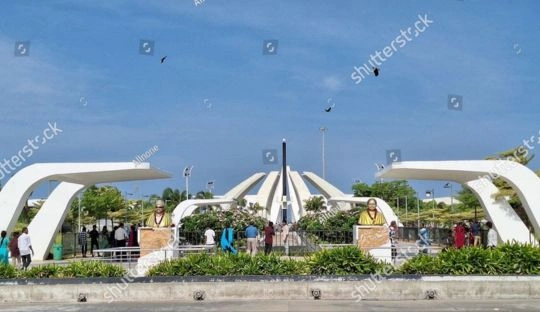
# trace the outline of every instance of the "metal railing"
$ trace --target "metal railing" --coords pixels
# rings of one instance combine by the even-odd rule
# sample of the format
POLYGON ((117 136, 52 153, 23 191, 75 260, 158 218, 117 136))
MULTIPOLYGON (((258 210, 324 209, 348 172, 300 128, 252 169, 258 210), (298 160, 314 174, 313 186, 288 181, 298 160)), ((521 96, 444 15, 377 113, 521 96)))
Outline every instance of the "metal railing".
MULTIPOLYGON (((285 253, 285 243, 287 243, 289 250, 289 255, 302 255, 315 252, 328 245, 353 244, 353 234, 352 229, 350 231, 336 230, 318 231, 290 230, 286 242, 280 231, 276 231, 272 241, 273 251, 285 253)), ((185 248, 188 246, 204 246, 206 239, 203 231, 191 232, 179 231, 178 244, 178 248, 185 248)), ((64 257, 76 257, 81 255, 81 247, 78 241, 78 233, 63 233, 62 238, 64 257)), ((445 247, 453 245, 453 236, 450 228, 432 228, 430 231, 430 240, 432 245, 445 247)), ((398 241, 409 242, 415 242, 419 239, 417 227, 399 227, 398 241)), ((247 240, 244 231, 234 231, 234 247, 241 251, 245 250, 247 244, 247 240)), ((141 250, 132 247, 116 246, 122 251, 129 252, 130 257, 127 259, 135 259, 135 250, 141 250)), ((259 230, 258 248, 264 250, 264 232, 259 230)), ((215 243, 219 249, 222 230, 215 230, 215 243)), ((483 245, 487 240, 487 231, 481 230, 481 240, 483 245)), ((105 241, 101 236, 99 242, 99 247, 103 247, 103 243, 110 245, 109 240, 105 241)), ((87 240, 87 255, 91 257, 90 248, 90 239, 87 240)), ((472 239, 466 239, 465 245, 472 244, 472 239)), ((108 254, 117 250, 108 248, 108 254)))

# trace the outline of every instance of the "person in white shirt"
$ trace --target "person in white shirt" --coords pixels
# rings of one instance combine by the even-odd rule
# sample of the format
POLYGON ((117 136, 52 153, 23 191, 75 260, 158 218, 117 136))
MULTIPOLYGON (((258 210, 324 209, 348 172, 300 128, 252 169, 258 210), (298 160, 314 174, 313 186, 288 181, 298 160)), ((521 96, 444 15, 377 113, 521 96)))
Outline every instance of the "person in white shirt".
POLYGON ((204 235, 206 238, 206 245, 215 245, 215 232, 213 229, 209 228, 207 228, 204 234, 204 235))
POLYGON ((206 237, 206 241, 205 243, 207 247, 207 251, 210 252, 214 252, 214 249, 216 245, 215 242, 215 231, 212 229, 208 227, 205 232, 204 235, 206 237))
POLYGON ((489 229, 487 235, 487 245, 485 245, 489 248, 493 248, 497 246, 498 242, 498 236, 497 232, 493 229, 493 223, 490 221, 489 220, 486 224, 486 225, 488 228, 489 229))
MULTIPOLYGON (((128 235, 124 227, 124 223, 120 223, 118 227, 115 231, 114 235, 116 243, 116 247, 118 247, 122 248, 126 247, 126 241, 128 237, 128 235)), ((121 255, 123 259, 125 255, 124 251, 121 252, 117 252, 116 255, 121 255)))
POLYGON ((126 240, 128 236, 126 231, 124 228, 124 224, 122 223, 120 223, 117 230, 115 232, 115 234, 114 234, 117 245, 115 246, 120 247, 125 247, 126 245, 126 240))
POLYGON ((33 257, 34 253, 34 252, 32 247, 30 238, 28 234, 28 228, 24 227, 21 234, 18 239, 18 246, 22 260, 23 264, 23 269, 26 270, 31 262, 31 254, 33 257))

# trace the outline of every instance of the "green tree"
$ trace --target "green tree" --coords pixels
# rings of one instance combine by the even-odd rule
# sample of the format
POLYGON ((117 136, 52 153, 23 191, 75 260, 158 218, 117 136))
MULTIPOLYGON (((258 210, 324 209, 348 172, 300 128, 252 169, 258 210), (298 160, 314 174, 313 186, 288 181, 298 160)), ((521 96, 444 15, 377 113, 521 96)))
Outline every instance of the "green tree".
MULTIPOLYGON (((127 213, 126 208, 126 203, 120 191, 116 187, 110 186, 103 186, 99 187, 92 185, 85 190, 81 198, 81 215, 83 216, 82 221, 84 223, 94 222, 98 220, 107 218, 114 222, 114 218, 119 218, 123 213, 127 213)), ((79 204, 78 197, 71 203, 71 212, 73 223, 78 222, 79 204)))
POLYGON ((315 196, 303 201, 304 202, 304 208, 306 211, 319 212, 327 209, 326 208, 326 207, 324 199, 322 196, 315 196))

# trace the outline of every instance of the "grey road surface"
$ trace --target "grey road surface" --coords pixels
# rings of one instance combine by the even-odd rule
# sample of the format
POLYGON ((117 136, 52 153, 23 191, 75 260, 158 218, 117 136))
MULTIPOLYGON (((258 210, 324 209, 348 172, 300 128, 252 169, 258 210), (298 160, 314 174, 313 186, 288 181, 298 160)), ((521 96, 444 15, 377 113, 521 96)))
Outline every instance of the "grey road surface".
POLYGON ((119 312, 150 311, 230 311, 270 312, 281 311, 339 312, 344 311, 397 311, 401 312, 408 311, 540 311, 540 300, 493 300, 445 301, 441 300, 403 301, 363 301, 358 303, 353 301, 338 301, 324 300, 320 301, 312 300, 307 301, 301 300, 290 301, 282 300, 261 300, 245 301, 235 300, 220 302, 143 302, 114 302, 110 304, 104 303, 82 303, 48 304, 43 303, 35 304, 0 304, 0 311, 86 311, 90 312, 111 311, 119 312))

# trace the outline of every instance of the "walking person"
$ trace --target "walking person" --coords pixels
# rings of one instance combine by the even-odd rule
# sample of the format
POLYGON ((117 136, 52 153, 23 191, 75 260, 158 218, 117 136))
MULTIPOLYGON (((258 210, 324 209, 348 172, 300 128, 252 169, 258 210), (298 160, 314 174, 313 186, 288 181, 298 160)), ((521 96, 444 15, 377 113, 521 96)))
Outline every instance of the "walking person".
POLYGON ((103 226, 103 228, 100 234, 101 238, 101 248, 105 249, 110 247, 109 240, 109 233, 107 227, 108 226, 103 226))
POLYGON ((220 242, 222 250, 226 252, 230 252, 234 255, 237 255, 237 250, 233 247, 234 241, 234 231, 232 227, 228 224, 226 224, 221 236, 220 242))
POLYGON ((255 256, 257 252, 257 237, 259 234, 258 229, 254 226, 254 222, 252 220, 249 225, 245 230, 245 234, 247 238, 247 253, 251 255, 251 256, 255 256))
POLYGON ((33 248, 32 249, 30 237, 28 234, 28 228, 24 227, 21 234, 18 239, 18 245, 20 252, 22 260, 23 269, 26 271, 31 262, 31 254, 33 257, 34 253, 33 248))
POLYGON ((211 251, 210 250, 214 251, 215 243, 215 231, 209 227, 207 227, 204 234, 205 238, 205 245, 207 249, 207 251, 211 251))
MULTIPOLYGON (((115 231, 114 234, 114 238, 116 243, 116 247, 121 248, 127 247, 126 246, 126 241, 128 237, 128 235, 124 227, 124 223, 119 223, 118 227, 115 231)), ((125 254, 125 252, 119 252, 121 253, 117 253, 117 255, 122 255, 122 258, 125 254)))
POLYGON ((9 263, 9 256, 8 258, 9 250, 9 245, 10 241, 8 237, 7 236, 7 232, 5 231, 1 231, 0 236, 0 264, 3 264, 8 265, 9 263))
POLYGON ((285 251, 285 255, 289 256, 289 246, 288 242, 289 232, 289 227, 287 223, 285 222, 282 223, 281 232, 281 239, 284 245, 285 251))
POLYGON ((493 223, 490 221, 489 220, 486 224, 486 225, 488 228, 489 229, 487 235, 487 247, 490 248, 494 248, 497 246, 498 242, 498 236, 497 232, 493 229, 493 223))
POLYGON ((465 231, 466 233, 465 227, 464 227, 462 222, 459 222, 456 226, 454 230, 454 232, 455 240, 454 238, 455 246, 458 249, 463 248, 465 244, 465 231))
POLYGON ((10 240, 9 246, 9 250, 11 254, 12 261, 12 265, 16 267, 20 267, 22 263, 21 260, 20 252, 18 246, 18 242, 19 232, 13 232, 11 242, 10 240))
POLYGON ((269 221, 267 226, 264 228, 264 232, 265 238, 264 236, 265 248, 265 255, 269 255, 272 251, 273 243, 273 237, 275 236, 275 232, 273 224, 273 222, 269 221))
MULTIPOLYGON (((93 225, 93 229, 89 232, 89 234, 91 241, 91 254, 93 258, 94 256, 94 245, 97 249, 101 248, 99 246, 99 240, 100 234, 97 230, 97 226, 95 225, 93 225)), ((100 255, 98 252, 98 257, 100 257, 100 255)))
POLYGON ((87 250, 87 244, 88 234, 84 225, 82 229, 82 230, 79 234, 78 240, 81 247, 81 253, 83 258, 87 257, 86 256, 87 250))
POLYGON ((473 245, 473 246, 477 247, 481 245, 481 228, 480 224, 476 219, 473 224, 472 222, 471 228, 471 232, 474 238, 473 245))

